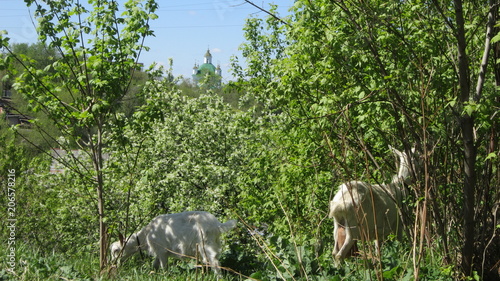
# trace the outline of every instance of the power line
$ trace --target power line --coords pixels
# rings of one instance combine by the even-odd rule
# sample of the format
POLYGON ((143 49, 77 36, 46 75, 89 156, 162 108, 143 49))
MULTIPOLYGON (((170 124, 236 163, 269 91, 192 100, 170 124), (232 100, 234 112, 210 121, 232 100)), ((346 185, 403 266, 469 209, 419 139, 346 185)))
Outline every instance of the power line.
POLYGON ((155 29, 175 29, 180 28, 178 29, 189 28, 212 28, 231 27, 242 27, 245 25, 241 24, 235 24, 233 25, 202 25, 184 26, 158 26, 150 25, 155 29))

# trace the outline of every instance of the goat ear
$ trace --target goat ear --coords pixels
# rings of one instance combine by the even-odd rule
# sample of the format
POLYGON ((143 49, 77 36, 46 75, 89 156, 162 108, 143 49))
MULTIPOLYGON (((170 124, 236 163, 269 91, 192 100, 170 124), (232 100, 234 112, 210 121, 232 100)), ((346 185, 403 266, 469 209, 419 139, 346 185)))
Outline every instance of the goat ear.
POLYGON ((394 155, 398 157, 400 157, 401 153, 401 152, 390 145, 389 144, 389 148, 394 155))
POLYGON ((414 143, 410 151, 411 151, 412 154, 415 154, 417 151, 417 143, 414 143))
POLYGON ((122 247, 123 247, 125 243, 125 239, 123 235, 120 233, 118 233, 120 243, 122 247))

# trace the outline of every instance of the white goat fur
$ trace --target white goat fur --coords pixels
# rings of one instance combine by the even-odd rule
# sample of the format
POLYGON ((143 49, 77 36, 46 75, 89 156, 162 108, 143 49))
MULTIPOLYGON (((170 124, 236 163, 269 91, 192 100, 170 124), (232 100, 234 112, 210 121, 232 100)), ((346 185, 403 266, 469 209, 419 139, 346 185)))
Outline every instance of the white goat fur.
POLYGON ((210 265, 216 273, 219 273, 219 263, 218 259, 221 249, 220 235, 230 230, 236 226, 236 220, 231 220, 225 223, 220 223, 215 216, 207 212, 197 211, 190 211, 181 213, 160 215, 155 218, 147 225, 138 232, 131 235, 126 242, 120 241, 114 242, 110 247, 113 260, 122 255, 121 259, 125 259, 140 250, 148 253, 156 258, 153 265, 155 269, 167 267, 167 263, 168 257, 185 258, 198 256, 202 258, 204 263, 210 265))
POLYGON ((330 208, 329 217, 334 219, 334 237, 336 241, 333 252, 333 255, 337 263, 346 257, 356 240, 369 241, 374 239, 377 243, 392 233, 396 233, 399 237, 401 233, 400 217, 398 211, 403 194, 402 185, 410 176, 410 161, 406 153, 397 150, 391 147, 389 147, 394 154, 399 158, 399 169, 398 173, 389 184, 374 185, 359 181, 353 181, 342 184, 330 204, 330 208), (337 243, 340 227, 345 227, 345 240, 341 248, 337 243))

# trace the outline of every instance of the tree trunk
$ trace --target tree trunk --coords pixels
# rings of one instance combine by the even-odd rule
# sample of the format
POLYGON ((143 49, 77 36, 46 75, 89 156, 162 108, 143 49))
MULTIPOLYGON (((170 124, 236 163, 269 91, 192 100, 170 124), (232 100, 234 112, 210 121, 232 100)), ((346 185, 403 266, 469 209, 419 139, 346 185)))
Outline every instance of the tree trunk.
POLYGON ((104 207, 103 188, 102 173, 101 171, 99 176, 98 174, 98 183, 97 187, 98 197, 98 204, 99 226, 99 237, 100 269, 101 271, 106 267, 107 263, 107 256, 106 258, 107 250, 107 234, 106 225, 104 219, 105 208, 104 207))
POLYGON ((102 132, 103 128, 102 123, 102 118, 98 122, 97 128, 96 143, 91 142, 91 146, 93 154, 93 159, 94 169, 96 173, 96 182, 97 202, 98 206, 99 228, 99 258, 100 272, 107 266, 107 231, 105 221, 105 207, 104 190, 103 167, 103 158, 102 151, 103 145, 102 132))
MULTIPOLYGON (((475 198, 476 176, 475 166, 476 162, 476 148, 474 142, 474 117, 466 113, 460 113, 460 121, 463 143, 463 151, 464 181, 463 185, 464 223, 463 231, 464 242, 462 250, 462 257, 461 264, 463 272, 467 275, 471 274, 472 270, 474 239, 474 206, 475 198)), ((466 104, 470 100, 470 89, 469 64, 466 52, 465 23, 463 13, 462 0, 454 0, 456 19, 456 34, 458 53, 458 70, 460 90, 460 103, 462 110, 466 104)))

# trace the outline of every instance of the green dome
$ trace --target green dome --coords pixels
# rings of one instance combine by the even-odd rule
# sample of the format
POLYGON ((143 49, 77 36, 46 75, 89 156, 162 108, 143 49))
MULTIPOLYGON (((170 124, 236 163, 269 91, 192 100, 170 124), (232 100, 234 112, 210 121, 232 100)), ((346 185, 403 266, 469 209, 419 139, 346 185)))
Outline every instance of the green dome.
POLYGON ((202 74, 209 73, 214 74, 216 69, 216 68, 213 64, 209 63, 205 63, 201 65, 200 64, 199 69, 198 67, 199 72, 204 73, 202 74))

